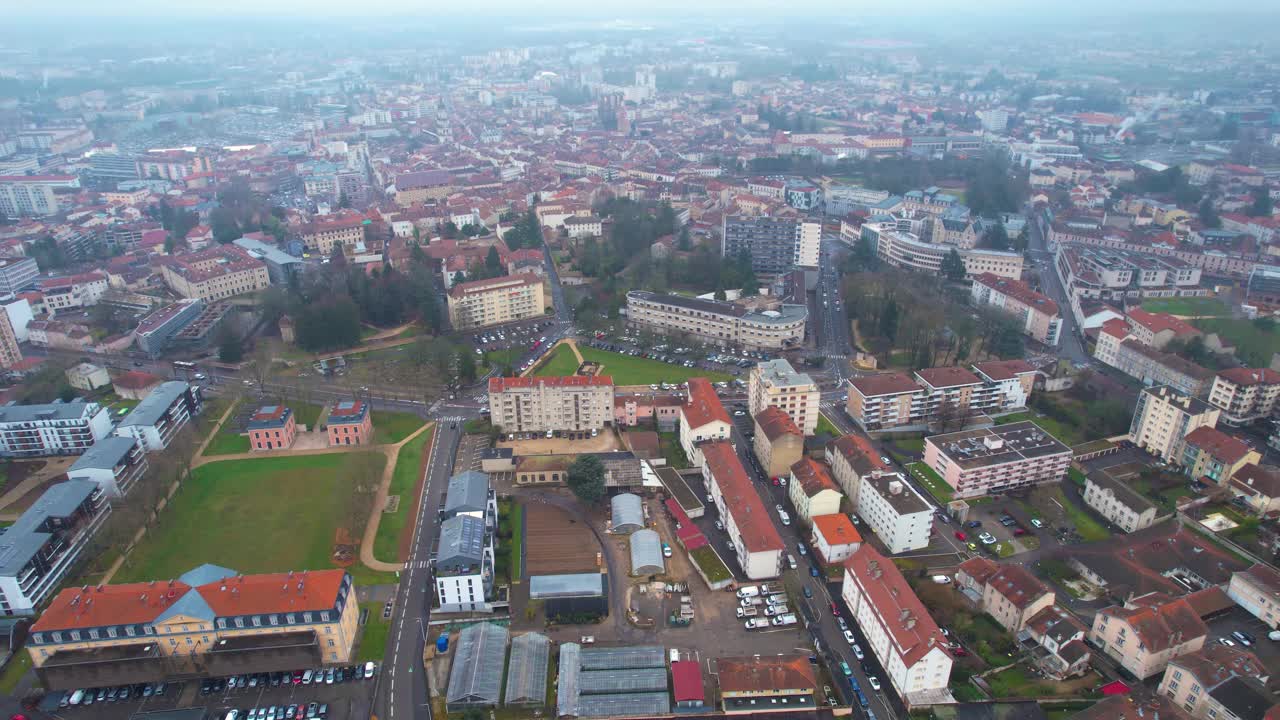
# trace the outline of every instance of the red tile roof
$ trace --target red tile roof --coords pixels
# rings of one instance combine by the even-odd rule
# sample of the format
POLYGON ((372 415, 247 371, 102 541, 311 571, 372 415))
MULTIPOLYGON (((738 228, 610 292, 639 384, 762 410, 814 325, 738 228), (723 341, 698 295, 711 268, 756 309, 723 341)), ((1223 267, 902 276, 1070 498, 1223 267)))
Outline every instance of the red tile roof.
POLYGON ((722 693, 748 693, 771 692, 782 690, 802 690, 808 692, 816 690, 815 673, 804 655, 766 657, 761 656, 721 658, 717 660, 718 683, 722 693))
POLYGON ((809 458, 804 458, 790 466, 793 481, 799 484, 807 497, 812 497, 824 490, 829 490, 839 493, 839 488, 831 477, 826 465, 809 458))
POLYGON ((489 379, 489 392, 503 392, 508 389, 542 387, 588 387, 613 386, 612 376, 576 376, 520 377, 497 377, 489 379))
POLYGON ((716 483, 725 501, 725 505, 741 535, 741 539, 748 552, 782 551, 785 546, 770 518, 767 510, 741 463, 732 445, 725 441, 711 441, 700 446, 706 466, 716 483))
POLYGON ((1123 339, 1129 335, 1128 325, 1124 320, 1117 318, 1113 318, 1103 323, 1101 332, 1120 339, 1123 339))
POLYGON ((893 468, 880 459, 880 455, 867 439, 857 434, 849 434, 840 437, 830 443, 845 459, 859 476, 875 471, 892 472, 893 468))
POLYGON ((983 273, 974 277, 975 282, 990 288, 1016 300, 1027 306, 1045 314, 1052 315, 1058 315, 1058 306, 1053 300, 1033 290, 1028 286, 1020 281, 997 276, 991 273, 983 273))
POLYGON ((1168 330, 1177 335, 1199 334, 1198 330, 1189 324, 1167 313, 1153 313, 1144 310, 1140 307, 1136 307, 1129 310, 1127 316, 1131 323, 1140 325, 1156 333, 1168 330))
POLYGON ((1050 591, 1045 585, 1021 565, 1003 564, 996 573, 989 578, 988 583, 1001 595, 1017 608, 1025 608, 1041 598, 1050 591))
POLYGON ((1222 370, 1217 375, 1237 385, 1248 386, 1263 384, 1280 384, 1280 374, 1268 368, 1261 368, 1255 369, 1244 367, 1222 370))
POLYGON ((1185 442, 1195 446, 1206 452, 1211 456, 1229 465, 1233 464, 1244 458, 1252 449, 1243 442, 1214 428, 1206 426, 1201 426, 1186 435, 1185 442))
POLYGON ((505 288, 524 287, 542 283, 542 278, 532 272, 513 275, 496 278, 477 280, 456 284, 450 288, 449 293, 452 297, 459 298, 471 293, 480 293, 505 288))
POLYGON ((770 406, 755 415, 754 421, 759 427, 762 434, 771 441, 775 440, 784 435, 802 436, 802 432, 791 418, 789 414, 774 406, 770 406))
POLYGON ((981 384, 981 379, 968 370, 960 367, 937 367, 918 370, 916 376, 933 388, 946 388, 974 384, 981 384))
POLYGON ((894 394, 910 393, 920 389, 916 382, 908 376, 902 373, 886 373, 862 377, 851 381, 851 385, 865 397, 870 397, 894 394))
POLYGON ((938 627, 897 567, 877 551, 868 543, 864 543, 845 563, 846 573, 854 577, 881 619, 893 643, 893 649, 908 667, 913 666, 932 650, 943 646, 944 638, 938 627))
POLYGON ((287 574, 282 573, 242 576, 204 585, 196 588, 217 616, 314 611, 332 609, 346 571, 338 569, 287 574))
POLYGON ((1208 628, 1185 599, 1171 597, 1162 593, 1155 592, 1133 599, 1130 607, 1104 607, 1100 612, 1127 622, 1149 653, 1158 653, 1177 645, 1208 634, 1208 628))
POLYGON ((728 424, 732 422, 709 380, 705 378, 690 378, 688 382, 688 401, 681 407, 681 412, 689 426, 693 428, 699 428, 712 422, 719 421, 728 424))
POLYGON ((698 661, 686 660, 671 662, 672 686, 674 699, 678 703, 682 702, 701 701, 705 702, 705 690, 701 673, 701 666, 698 661))
POLYGON ((1035 368, 1029 363, 1021 359, 1013 359, 1011 360, 1001 360, 976 363, 973 366, 976 371, 994 381, 1008 380, 1016 377, 1021 374, 1034 372, 1035 368))
POLYGON ((990 578, 998 572, 999 566, 988 558, 977 556, 969 559, 959 565, 959 571, 972 578, 977 585, 985 586, 990 578))

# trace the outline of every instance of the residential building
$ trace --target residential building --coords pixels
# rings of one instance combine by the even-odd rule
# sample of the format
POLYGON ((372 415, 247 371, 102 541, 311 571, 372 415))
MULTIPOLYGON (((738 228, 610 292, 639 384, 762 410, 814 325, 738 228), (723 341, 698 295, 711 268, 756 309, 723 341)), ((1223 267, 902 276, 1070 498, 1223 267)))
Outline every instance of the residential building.
POLYGON ((755 433, 752 442, 756 457, 768 477, 774 478, 787 475, 790 471, 791 466, 800 461, 804 453, 804 436, 789 415, 776 407, 768 406, 754 416, 755 433))
POLYGON ((603 234, 604 224, 600 217, 575 215, 565 219, 563 224, 567 231, 570 238, 593 237, 599 237, 603 234))
POLYGON ((160 179, 174 181, 180 181, 192 175, 213 172, 212 163, 207 156, 199 153, 182 150, 165 150, 161 151, 150 151, 136 158, 137 176, 146 179, 160 179))
POLYGON ((38 282, 38 287, 43 297, 46 310, 52 314, 59 311, 96 305, 108 288, 108 279, 105 273, 94 271, 77 274, 44 278, 38 282))
POLYGON ((373 427, 370 408, 366 403, 360 400, 343 400, 336 403, 332 408, 325 422, 329 446, 352 445, 367 445, 373 442, 373 427))
POLYGON ((395 179, 395 202, 402 207, 423 203, 429 200, 440 200, 445 198, 453 192, 452 178, 447 170, 422 170, 398 174, 395 179))
POLYGON ((68 480, 51 486, 0 535, 0 611, 5 616, 32 615, 54 589, 62 583, 70 569, 75 565, 111 510, 100 485, 86 480, 68 480))
POLYGON ((1262 720, 1275 703, 1262 685, 1270 680, 1270 670, 1251 652, 1246 649, 1211 643, 1201 649, 1170 660, 1157 690, 1158 695, 1167 697, 1173 704, 1197 720, 1243 720, 1247 718, 1262 720))
POLYGON ((683 395, 653 393, 647 394, 619 394, 615 391, 613 402, 614 406, 614 426, 619 427, 636 427, 643 421, 654 421, 659 432, 672 432, 678 430, 679 410, 684 401, 683 395))
POLYGON ((1157 519, 1157 506, 1125 483, 1104 471, 1096 471, 1087 476, 1083 496, 1084 502, 1117 527, 1125 532, 1130 533, 1150 527, 1157 519))
POLYGON ((753 417, 769 406, 777 407, 787 413, 806 437, 815 434, 820 408, 821 395, 817 385, 808 374, 796 372, 790 363, 783 358, 759 363, 750 372, 748 383, 748 408, 753 417))
POLYGON ((660 332, 688 336, 723 347, 741 347, 746 349, 775 351, 799 346, 804 341, 807 319, 807 306, 757 299, 757 309, 750 309, 744 304, 635 290, 627 293, 627 322, 653 328, 660 332))
POLYGON ((1073 615, 1057 605, 1051 605, 1038 612, 1026 622, 1025 631, 1027 637, 1038 645, 1045 652, 1036 654, 1036 664, 1049 678, 1062 679, 1084 674, 1090 666, 1092 657, 1085 640, 1089 629, 1073 615))
POLYGON ((893 562, 879 554, 870 544, 865 543, 846 561, 841 595, 885 673, 886 678, 908 708, 952 701, 948 687, 953 658, 945 651, 946 640, 935 622, 893 562))
POLYGON ((169 381, 160 385, 138 404, 116 427, 116 434, 123 437, 134 437, 147 452, 158 452, 167 448, 174 437, 201 410, 203 401, 199 386, 194 386, 182 381, 169 381))
POLYGON ((1228 487, 1235 498, 1241 498, 1247 507, 1255 514, 1261 517, 1280 511, 1280 472, 1275 467, 1256 465, 1246 465, 1237 472, 1230 482, 1228 487))
POLYGON ((721 239, 721 255, 731 260, 737 258, 744 252, 749 253, 754 271, 760 275, 775 276, 788 272, 795 266, 814 267, 818 265, 821 238, 821 226, 819 222, 793 217, 726 215, 723 220, 721 239))
POLYGON ((1010 314, 1024 334, 1039 342, 1053 346, 1058 345, 1062 327, 1062 320, 1056 303, 1047 297, 1035 291, 1016 278, 1001 277, 987 272, 974 277, 970 292, 974 305, 999 308, 1010 314))
POLYGON ((12 368, 22 361, 23 357, 15 331, 8 313, 0 310, 0 369, 5 370, 12 368))
POLYGON ((561 456, 544 455, 520 457, 516 462, 514 474, 514 481, 517 486, 532 485, 558 485, 566 483, 568 467, 571 463, 569 456, 561 456))
POLYGON ((716 673, 723 710, 728 714, 748 712, 759 713, 771 710, 783 702, 798 709, 814 709, 817 684, 813 666, 804 655, 753 656, 717 658, 716 673))
POLYGON ((487 611, 489 607, 487 599, 492 593, 494 577, 494 535, 484 519, 467 514, 456 514, 440 523, 439 545, 435 567, 435 586, 439 612, 487 611))
POLYGON ((1054 605, 1056 595, 1025 568, 1016 564, 999 564, 980 556, 969 559, 961 564, 956 576, 957 586, 976 602, 979 609, 987 613, 1009 632, 1016 635, 1026 628, 1031 619, 1043 610, 1054 605))
POLYGON ((1085 709, 1072 715, 1070 720, 1155 720, 1159 717, 1163 720, 1191 720, 1190 716, 1174 705, 1167 698, 1158 695, 1150 699, 1136 700, 1128 693, 1104 698, 1085 709))
POLYGON ((782 539, 771 521, 766 508, 731 444, 723 439, 704 443, 700 447, 700 465, 709 492, 722 520, 739 564, 748 579, 755 580, 778 577, 782 570, 782 556, 785 547, 782 539))
POLYGON ((0 310, 10 324, 10 328, 17 342, 25 342, 29 340, 29 326, 35 320, 31 302, 26 297, 6 296, 0 295, 0 310))
POLYGON ((292 447, 297 432, 295 415, 291 409, 282 405, 269 405, 262 407, 251 417, 246 429, 249 437, 251 450, 280 450, 292 447))
POLYGON ((790 480, 788 488, 788 495, 799 521, 806 525, 811 525, 813 516, 839 513, 841 501, 843 497, 825 465, 808 458, 803 458, 790 468, 790 480))
POLYGON ((81 454, 112 432, 110 411, 96 402, 74 401, 27 405, 9 405, 0 407, 0 457, 30 457, 56 455, 81 454))
POLYGON ((599 430, 609 425, 614 419, 614 384, 611 376, 586 376, 532 377, 497 377, 489 379, 488 396, 491 423, 505 432, 549 432, 599 430))
POLYGON ((1176 464, 1183 458, 1184 438, 1199 426, 1215 427, 1220 414, 1220 410, 1197 398, 1181 394, 1169 386, 1146 387, 1140 392, 1129 432, 1130 441, 1163 460, 1176 464))
POLYGON ((1025 421, 986 429, 964 431, 928 437, 925 441, 924 462, 954 490, 957 498, 975 497, 1059 481, 1065 476, 1072 459, 1071 449, 1031 421, 1025 421))
POLYGON ((1280 629, 1280 573, 1274 567, 1260 563, 1256 563, 1246 570, 1233 573, 1227 589, 1227 595, 1240 606, 1256 617, 1272 630, 1280 629))
POLYGON ((66 472, 70 480, 85 480, 93 482, 110 497, 125 497, 137 481, 147 472, 149 466, 144 448, 132 437, 111 436, 103 438, 78 457, 66 472))
POLYGON ((458 283, 449 289, 447 300, 450 321, 455 330, 466 330, 544 316, 547 307, 542 277, 531 273, 458 283))
POLYGON ((0 177, 0 215, 11 217, 33 216, 37 217, 53 215, 60 211, 56 190, 63 188, 79 188, 79 183, 75 175, 8 175, 0 177))
POLYGON ((1211 427, 1201 426, 1190 432, 1184 439, 1184 447, 1182 456, 1178 463, 1190 477, 1207 484, 1225 487, 1240 469, 1251 464, 1255 465, 1261 462, 1262 455, 1240 440, 1211 427))
POLYGON ((854 421, 865 430, 879 430, 904 426, 952 425, 972 416, 984 413, 1013 411, 1026 405, 1034 382, 1034 369, 1022 360, 983 362, 972 366, 974 372, 960 367, 923 368, 910 376, 903 373, 885 373, 860 377, 850 381, 846 410, 854 421))
POLYGON ((980 248, 961 249, 951 245, 937 244, 923 240, 916 234, 899 230, 897 220, 884 221, 870 221, 862 225, 861 235, 864 240, 872 243, 880 260, 891 266, 934 275, 940 275, 942 262, 952 251, 957 252, 965 265, 966 277, 970 279, 985 274, 1016 280, 1020 278, 1023 268, 1023 257, 1021 253, 980 248))
POLYGON ((928 547, 933 520, 933 507, 918 494, 876 451, 867 439, 856 433, 839 437, 827 445, 824 452, 834 478, 851 502, 853 510, 882 541, 891 554, 928 547))
POLYGON ((195 298, 207 301, 220 300, 265 289, 270 285, 270 278, 266 264, 238 245, 217 245, 203 250, 179 256, 166 256, 158 261, 163 279, 167 287, 184 298, 195 298))
POLYGON ((836 513, 813 516, 810 541, 816 557, 823 567, 830 567, 834 565, 841 565, 861 546, 862 538, 848 516, 838 512, 836 513))
POLYGON ((1152 313, 1135 306, 1127 311, 1126 320, 1130 335, 1139 342, 1149 347, 1162 350, 1174 339, 1187 340, 1202 335, 1198 329, 1186 322, 1167 313, 1152 313))
POLYGON ((731 438, 732 422, 709 381, 704 378, 690 378, 688 382, 688 399, 680 409, 679 434, 680 444, 691 464, 696 467, 703 465, 700 447, 703 443, 713 441, 727 441, 731 438))
POLYGON ((1219 371, 1214 379, 1208 397, 1210 404, 1222 410, 1220 421, 1229 426, 1236 427, 1249 424, 1272 415, 1280 395, 1280 374, 1268 368, 1254 369, 1241 367, 1219 371))
POLYGON ((274 284, 287 284, 292 279, 301 275, 306 267, 306 262, 302 259, 289 254, 270 244, 248 237, 243 237, 232 241, 235 245, 245 250, 253 257, 261 261, 266 265, 270 282, 274 284))
POLYGON ((1108 320, 1102 325, 1093 357, 1148 385, 1167 385, 1184 394, 1199 396, 1207 393, 1215 376, 1212 372, 1175 354, 1163 352, 1140 342, 1129 334, 1127 325, 1118 320, 1108 320))
POLYGON ((300 228, 298 233, 305 248, 323 258, 331 258, 335 247, 340 248, 345 255, 353 255, 365 245, 365 228, 369 224, 368 219, 360 212, 348 211, 334 215, 317 217, 300 228))
POLYGON ((1131 675, 1142 681, 1164 671, 1170 661, 1177 657, 1202 649, 1209 630, 1197 613, 1185 599, 1172 597, 1162 593, 1149 593, 1132 599, 1123 605, 1106 607, 1096 613, 1089 637, 1091 643, 1118 664, 1131 675))
MULTIPOLYGON (((106 387, 112 383, 106 368, 86 362, 81 362, 67 369, 64 373, 71 387, 84 392, 91 392, 101 387, 106 387)), ((7 326, 7 322, 4 318, 0 318, 0 340, 4 334, 3 329, 7 326)), ((0 354, 4 349, 0 347, 0 354)), ((4 342, 0 342, 1 347, 4 342)))
POLYGON ((34 258, 28 257, 9 257, 0 259, 0 297, 6 297, 34 287, 39 276, 39 268, 34 258))
POLYGON ((239 671, 270 672, 349 664, 358 628, 358 607, 351 575, 340 569, 249 575, 213 565, 202 565, 174 579, 124 584, 76 587, 62 590, 32 627, 28 646, 35 669, 45 688, 63 690, 95 685, 162 682, 178 677, 226 677, 239 671))

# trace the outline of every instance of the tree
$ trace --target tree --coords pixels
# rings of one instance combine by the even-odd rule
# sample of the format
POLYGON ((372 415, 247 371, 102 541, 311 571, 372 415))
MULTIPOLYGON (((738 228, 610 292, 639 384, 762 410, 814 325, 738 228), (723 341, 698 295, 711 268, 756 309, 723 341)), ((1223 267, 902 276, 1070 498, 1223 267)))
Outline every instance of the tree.
POLYGON ((1198 207, 1198 215, 1201 222, 1206 228, 1217 228, 1221 227, 1221 220, 1217 211, 1214 206, 1212 198, 1206 196, 1198 207))
POLYGON ((216 241, 222 244, 226 244, 240 238, 242 234, 234 213, 229 207, 218 207, 210 212, 210 227, 216 241))
POLYGON ((500 277, 503 273, 503 269, 500 256, 497 250, 496 246, 490 246, 486 255, 485 262, 485 267, 489 277, 500 277))
POLYGON ((459 234, 459 229, 457 225, 451 221, 447 221, 442 230, 442 236, 446 239, 457 239, 459 234))
POLYGON ((578 499, 588 504, 594 504, 600 501, 605 495, 605 472, 603 464, 599 458, 593 455, 580 455, 568 468, 567 482, 570 489, 578 499))
POLYGON ((966 268, 964 262, 957 249, 953 247, 948 254, 942 260, 940 264, 940 271, 946 279, 953 281, 959 281, 963 280, 966 274, 966 268))
POLYGON ((1010 247, 1010 239, 1003 223, 998 222, 987 230, 983 237, 984 245, 989 248, 996 250, 1008 250, 1010 247))
POLYGON ((899 307, 895 298, 890 298, 881 313, 878 329, 881 336, 885 338, 891 343, 895 340, 898 332, 899 314, 899 307))
POLYGON ((677 249, 681 251, 686 252, 691 249, 691 239, 688 227, 687 226, 682 228, 677 241, 677 249))
POLYGON ((473 383, 476 377, 477 369, 473 353, 465 351, 457 353, 457 359, 458 379, 464 383, 473 383))
POLYGON ((454 273, 452 280, 452 285, 458 285, 463 283, 467 281, 466 275, 460 270, 454 273))
POLYGON ((1256 188, 1253 192, 1253 202, 1248 211, 1248 215, 1255 217, 1270 217, 1274 211, 1273 203, 1268 190, 1265 186, 1256 188))
POLYGON ((244 353, 243 343, 238 333, 228 324, 224 324, 219 333, 219 344, 218 355, 221 362, 234 364, 239 362, 243 359, 244 353))

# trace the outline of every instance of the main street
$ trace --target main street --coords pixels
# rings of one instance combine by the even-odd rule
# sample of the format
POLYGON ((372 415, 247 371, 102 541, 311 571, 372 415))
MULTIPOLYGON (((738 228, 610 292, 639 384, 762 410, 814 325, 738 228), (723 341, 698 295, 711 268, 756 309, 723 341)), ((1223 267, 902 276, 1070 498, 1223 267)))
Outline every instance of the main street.
POLYGON ((1041 278, 1041 291, 1057 304, 1062 323, 1062 328, 1058 355, 1076 364, 1089 363, 1089 357, 1083 345, 1081 332, 1077 326, 1071 307, 1056 270, 1054 254, 1047 249, 1047 241, 1036 220, 1034 211, 1029 205, 1025 212, 1028 219, 1027 225, 1029 237, 1028 254, 1038 270, 1041 278))

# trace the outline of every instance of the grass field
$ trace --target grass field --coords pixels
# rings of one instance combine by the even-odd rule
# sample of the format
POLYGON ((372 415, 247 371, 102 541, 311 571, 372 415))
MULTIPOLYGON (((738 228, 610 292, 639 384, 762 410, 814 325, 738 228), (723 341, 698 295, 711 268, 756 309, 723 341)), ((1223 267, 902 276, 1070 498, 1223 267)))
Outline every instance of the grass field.
POLYGON ((1204 298, 1190 297, 1188 298, 1158 298, 1144 299, 1141 303, 1141 307, 1149 312, 1162 312, 1180 316, 1201 316, 1218 317, 1230 315, 1230 308, 1220 300, 1216 298, 1204 298))
POLYGON ((921 461, 906 466, 907 470, 923 484, 933 497, 943 504, 949 503, 953 498, 954 490, 931 468, 921 461))
POLYGON ((483 362, 485 366, 501 368, 514 367, 523 352, 523 348, 512 348, 514 349, 490 351, 483 354, 483 362))
POLYGON ((1069 446, 1073 446, 1085 442, 1090 439, 1082 429, 1074 425, 1068 424, 1047 416, 1040 415, 1031 411, 1002 416, 996 420, 996 425, 1004 425, 1024 421, 1031 421, 1060 441, 1069 446))
MULTIPOLYGON (((171 579, 203 563, 219 564, 246 574, 329 568, 335 529, 343 520, 345 499, 349 497, 348 479, 341 476, 342 463, 329 454, 213 462, 196 468, 160 516, 159 521, 127 559, 112 581, 118 583, 171 579)), ((352 530, 358 536, 364 526, 352 530)))
POLYGON ((425 424, 423 418, 411 413, 401 413, 378 411, 373 411, 371 420, 374 426, 374 444, 393 444, 403 440, 425 424))
POLYGON ((247 436, 225 431, 217 432, 203 453, 204 456, 213 456, 245 453, 251 450, 250 441, 247 436))
POLYGON ((523 505, 513 503, 510 517, 511 535, 509 552, 510 556, 509 564, 510 580, 515 581, 522 577, 522 564, 523 524, 523 505))
POLYGON ((690 462, 679 441, 677 432, 660 432, 659 437, 659 448, 668 466, 677 470, 690 468, 690 462))
POLYGON ((19 651, 5 667, 3 673, 0 673, 0 694, 12 697, 18 683, 21 679, 32 666, 29 653, 19 651))
POLYGON ((1273 354, 1280 351, 1280 331, 1263 323, 1245 319, 1214 318, 1197 320, 1193 323, 1206 333, 1215 332, 1236 345, 1236 355, 1246 364, 1253 367, 1268 367, 1273 354))
POLYGON ((1056 493, 1058 501, 1062 506, 1070 521, 1075 527, 1082 539, 1086 542, 1096 542, 1109 539, 1112 535, 1103 524, 1096 519, 1085 509, 1078 506, 1067 498, 1061 487, 1056 487, 1056 493))
POLYGON ((825 415, 820 413, 818 419, 815 431, 817 435, 828 435, 832 437, 840 437, 841 433, 828 419, 825 415))
POLYGON ((308 431, 312 431, 317 427, 320 420, 320 414, 323 408, 318 405, 306 403, 294 403, 289 406, 294 414, 296 424, 300 426, 305 425, 308 431))
POLYGON ((397 459, 388 491, 388 495, 399 495, 399 503, 394 513, 382 513, 374 545, 374 557, 387 562, 394 562, 402 560, 398 555, 400 534, 414 509, 415 489, 420 478, 419 471, 424 453, 428 452, 434 433, 434 427, 412 441, 401 447, 397 459))
POLYGON ((357 663, 363 663, 369 661, 381 663, 384 657, 391 624, 389 620, 382 618, 382 606, 376 603, 370 603, 366 605, 369 615, 360 638, 357 653, 357 663))
POLYGON ((560 345, 551 353, 537 369, 534 375, 543 377, 550 376, 567 376, 575 374, 579 364, 570 347, 566 345, 560 345))

